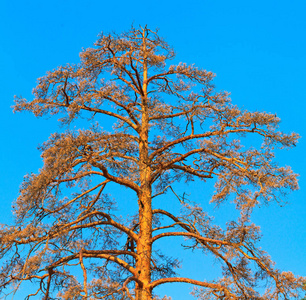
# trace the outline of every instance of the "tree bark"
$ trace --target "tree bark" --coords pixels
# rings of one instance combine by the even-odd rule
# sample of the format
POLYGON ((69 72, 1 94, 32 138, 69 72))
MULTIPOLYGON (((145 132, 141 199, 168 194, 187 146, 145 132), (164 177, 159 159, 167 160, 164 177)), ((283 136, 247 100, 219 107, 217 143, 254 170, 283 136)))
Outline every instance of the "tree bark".
POLYGON ((149 162, 148 144, 149 128, 149 120, 147 90, 147 76, 148 78, 146 47, 146 31, 143 29, 143 63, 142 110, 142 117, 139 148, 139 160, 140 180, 141 184, 140 191, 138 195, 139 215, 139 237, 137 245, 137 250, 138 258, 136 264, 136 270, 138 278, 143 284, 136 283, 136 300, 152 300, 152 288, 150 287, 151 277, 151 265, 152 243, 152 202, 151 195, 152 197, 151 180, 151 170, 149 162))
POLYGON ((139 196, 139 237, 137 246, 137 250, 138 256, 136 264, 136 270, 138 278, 143 284, 136 284, 136 300, 152 300, 152 289, 150 288, 151 276, 151 264, 152 242, 152 217, 151 194, 151 188, 148 184, 142 185, 142 190, 139 196))
POLYGON ((136 268, 138 279, 142 282, 142 286, 137 283, 136 286, 136 300, 152 300, 152 290, 149 286, 151 281, 151 264, 152 242, 152 201, 151 194, 152 196, 151 183, 151 169, 148 163, 148 115, 144 112, 142 125, 141 140, 139 148, 139 155, 140 160, 139 164, 140 174, 140 180, 141 184, 140 191, 138 195, 139 215, 139 236, 137 246, 137 252, 138 256, 136 264, 136 268))

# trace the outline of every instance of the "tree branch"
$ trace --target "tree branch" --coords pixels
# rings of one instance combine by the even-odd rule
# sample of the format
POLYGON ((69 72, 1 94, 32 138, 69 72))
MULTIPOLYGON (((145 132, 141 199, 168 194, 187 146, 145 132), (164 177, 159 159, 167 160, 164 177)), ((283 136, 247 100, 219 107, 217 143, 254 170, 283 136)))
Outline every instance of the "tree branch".
MULTIPOLYGON (((167 233, 162 233, 152 238, 152 243, 153 243, 157 240, 163 237, 175 236, 179 236, 190 237, 194 238, 199 241, 204 241, 210 243, 221 245, 233 246, 232 245, 234 244, 228 242, 214 239, 202 237, 201 235, 195 233, 189 232, 165 232, 167 233)), ((182 226, 184 223, 181 225, 181 222, 176 223, 182 226)))
POLYGON ((140 190, 139 186, 135 183, 129 180, 122 178, 117 177, 110 174, 109 173, 106 167, 100 163, 97 162, 92 159, 89 160, 89 161, 93 166, 98 168, 103 172, 103 176, 111 181, 112 181, 121 185, 123 185, 130 188, 136 192, 137 194, 141 191, 140 190))
POLYGON ((150 283, 150 288, 154 288, 161 284, 177 282, 187 283, 212 289, 214 290, 218 290, 224 292, 225 295, 232 297, 229 299, 238 299, 237 297, 228 291, 228 289, 220 284, 216 284, 207 282, 204 282, 187 278, 181 277, 171 277, 169 278, 165 278, 157 280, 154 281, 150 283))
MULTIPOLYGON (((122 259, 121 259, 116 256, 110 254, 106 254, 106 252, 116 254, 124 254, 122 253, 117 253, 117 251, 108 250, 94 251, 87 250, 83 250, 83 258, 99 258, 108 260, 114 262, 124 268, 135 276, 136 276, 136 270, 126 262, 122 259)), ((79 259, 80 255, 79 253, 75 253, 75 254, 64 257, 55 262, 51 264, 48 268, 55 268, 66 263, 76 259, 79 259)), ((127 251, 120 251, 123 252, 129 252, 127 251)))

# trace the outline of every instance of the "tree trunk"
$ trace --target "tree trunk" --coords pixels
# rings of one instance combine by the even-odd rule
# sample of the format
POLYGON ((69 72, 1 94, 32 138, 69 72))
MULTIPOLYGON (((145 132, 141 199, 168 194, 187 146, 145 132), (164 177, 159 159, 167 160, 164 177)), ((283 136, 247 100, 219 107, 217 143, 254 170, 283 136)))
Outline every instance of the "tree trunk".
POLYGON ((151 265, 152 243, 152 212, 151 185, 150 181, 151 177, 151 169, 148 163, 148 133, 147 126, 143 124, 145 128, 141 136, 140 151, 140 164, 139 162, 140 174, 141 190, 138 195, 139 215, 139 237, 137 245, 137 252, 138 256, 136 264, 136 270, 138 278, 143 284, 136 284, 136 300, 152 300, 152 290, 148 288, 151 281, 151 265))
POLYGON ((136 264, 136 269, 138 278, 142 283, 142 285, 138 284, 136 286, 136 300, 152 300, 152 290, 148 288, 151 280, 151 264, 152 242, 152 219, 151 196, 151 191, 150 186, 144 186, 139 199, 139 217, 140 215, 139 224, 139 238, 138 242, 137 247, 138 258, 136 264))
POLYGON ((152 300, 152 290, 148 288, 151 280, 151 265, 152 243, 152 217, 151 180, 151 169, 148 162, 148 116, 145 110, 143 115, 142 124, 142 131, 140 135, 139 156, 139 164, 141 188, 138 196, 139 214, 139 237, 137 245, 137 252, 138 256, 136 264, 136 269, 138 278, 142 283, 142 285, 136 283, 136 300, 152 300))
POLYGON ((151 280, 151 266, 152 244, 152 216, 151 181, 151 169, 149 165, 148 156, 149 120, 147 90, 147 78, 148 72, 147 68, 146 41, 145 35, 147 30, 143 30, 143 84, 142 89, 143 93, 142 98, 142 118, 139 149, 139 166, 140 174, 141 190, 138 196, 139 214, 139 237, 137 247, 137 252, 138 256, 136 264, 136 270, 138 278, 142 283, 136 283, 136 300, 152 300, 152 291, 149 287, 151 280))

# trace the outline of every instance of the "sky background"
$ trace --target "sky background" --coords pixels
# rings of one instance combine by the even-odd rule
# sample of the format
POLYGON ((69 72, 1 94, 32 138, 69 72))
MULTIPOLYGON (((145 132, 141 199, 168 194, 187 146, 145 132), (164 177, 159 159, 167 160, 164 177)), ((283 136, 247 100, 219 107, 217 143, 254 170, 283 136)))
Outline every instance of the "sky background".
MULTIPOLYGON (((302 136, 297 147, 288 151, 277 151, 277 161, 282 165, 290 165, 296 173, 300 173, 300 190, 289 195, 287 204, 284 208, 273 204, 269 207, 262 207, 255 212, 253 219, 261 227, 263 235, 261 245, 271 256, 278 268, 306 276, 306 261, 305 257, 306 239, 306 206, 305 202, 306 190, 306 140, 305 124, 306 96, 305 86, 306 72, 306 4, 306 0, 276 1, 267 0, 245 1, 240 0, 138 1, 105 1, 101 0, 30 1, 0 0, 0 62, 1 108, 0 112, 1 128, 1 138, 0 159, 1 163, 0 194, 1 223, 11 223, 11 202, 17 197, 20 184, 25 173, 36 172, 43 165, 36 146, 48 139, 49 135, 59 129, 55 119, 37 119, 32 115, 25 113, 12 114, 13 95, 20 95, 31 100, 31 90, 35 87, 36 79, 60 65, 78 62, 81 49, 92 46, 100 32, 120 32, 128 30, 133 23, 135 27, 147 24, 150 29, 159 28, 159 34, 176 50, 176 61, 196 65, 216 74, 215 83, 218 89, 231 92, 232 101, 240 107, 253 111, 264 111, 277 114, 282 120, 281 129, 287 132, 297 132, 302 136)), ((207 278, 215 273, 213 268, 207 268, 206 261, 196 254, 192 256, 175 248, 178 254, 185 254, 183 266, 194 279, 201 279, 208 272, 207 278)), ((185 284, 172 284, 162 287, 161 292, 178 300, 193 299, 189 294, 190 290, 185 284)), ((186 191, 191 190, 191 200, 200 201, 207 207, 209 202, 198 195, 195 187, 187 187, 186 191)), ((228 214, 228 205, 217 211, 209 208, 218 218, 228 214)))

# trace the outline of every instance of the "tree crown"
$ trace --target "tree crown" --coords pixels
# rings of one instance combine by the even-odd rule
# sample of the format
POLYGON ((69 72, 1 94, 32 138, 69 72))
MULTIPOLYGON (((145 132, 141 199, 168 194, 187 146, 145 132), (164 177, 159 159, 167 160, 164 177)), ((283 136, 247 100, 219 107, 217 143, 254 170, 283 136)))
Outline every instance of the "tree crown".
POLYGON ((254 207, 261 203, 278 202, 287 192, 298 188, 297 177, 289 167, 280 167, 275 163, 273 149, 294 147, 299 136, 278 131, 280 119, 273 114, 243 110, 232 104, 228 93, 215 91, 212 73, 188 64, 171 65, 167 62, 175 57, 174 50, 153 31, 145 27, 118 34, 101 34, 94 48, 83 50, 80 64, 61 66, 39 79, 32 101, 21 98, 16 99, 15 111, 31 111, 37 116, 60 115, 60 122, 66 125, 84 115, 88 120, 89 128, 53 134, 41 147, 44 164, 38 174, 31 174, 26 177, 14 206, 16 226, 3 228, 1 232, 1 253, 13 258, 2 267, 0 286, 4 288, 12 283, 30 280, 41 282, 37 292, 49 299, 53 289, 60 285, 60 299, 135 299, 152 299, 152 290, 161 284, 173 282, 186 282, 202 287, 195 292, 196 297, 208 299, 280 299, 298 295, 297 291, 302 285, 302 278, 295 278, 291 273, 275 270, 269 256, 255 246, 260 236, 258 227, 251 222, 251 214, 254 207), (169 236, 187 237, 186 249, 200 249, 213 256, 222 264, 224 278, 207 282, 176 276, 175 268, 179 266, 178 261, 166 256, 155 248, 155 242, 169 236), (176 182, 197 180, 206 181, 215 178, 215 192, 211 200, 219 205, 230 198, 240 212, 240 219, 228 223, 226 230, 214 225, 200 206, 185 203, 184 198, 176 194, 173 186, 176 182), (131 190, 137 197, 139 211, 128 223, 114 213, 114 202, 106 192, 110 183, 131 190), (182 214, 177 216, 161 208, 151 207, 155 197, 166 195, 171 190, 179 199, 183 208, 182 214), (255 285, 265 279, 270 280, 274 288, 261 295, 255 285), (247 136, 260 137, 262 142, 260 147, 246 146, 242 143, 247 136), (82 269, 84 282, 80 283, 69 267, 73 261, 82 269), (100 126, 113 119, 113 130, 105 130, 100 126), (107 261, 101 267, 101 260, 107 261))

